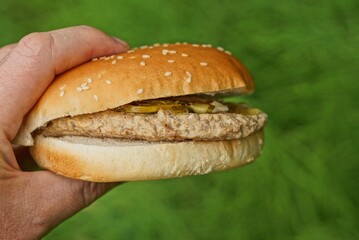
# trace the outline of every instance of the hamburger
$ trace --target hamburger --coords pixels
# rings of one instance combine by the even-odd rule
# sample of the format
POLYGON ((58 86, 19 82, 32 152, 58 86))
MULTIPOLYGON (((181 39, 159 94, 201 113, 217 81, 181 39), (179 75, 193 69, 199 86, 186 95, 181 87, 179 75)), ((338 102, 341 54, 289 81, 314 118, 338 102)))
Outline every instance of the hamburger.
POLYGON ((48 88, 33 108, 26 116, 14 141, 18 145, 30 146, 30 151, 34 159, 41 167, 67 177, 97 182, 149 180, 195 175, 239 167, 253 161, 260 155, 263 144, 263 127, 267 118, 266 114, 243 103, 237 104, 230 104, 223 101, 223 96, 253 93, 254 84, 250 74, 245 66, 223 48, 215 48, 208 45, 178 44, 155 44, 151 46, 145 46, 115 55, 95 58, 58 76, 48 88))

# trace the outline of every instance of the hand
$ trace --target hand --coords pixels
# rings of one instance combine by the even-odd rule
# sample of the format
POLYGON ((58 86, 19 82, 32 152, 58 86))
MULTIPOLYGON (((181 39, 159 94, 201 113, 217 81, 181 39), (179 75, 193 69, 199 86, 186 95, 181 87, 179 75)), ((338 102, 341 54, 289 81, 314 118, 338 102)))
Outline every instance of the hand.
POLYGON ((111 183, 93 183, 70 179, 56 175, 48 171, 25 172, 21 170, 21 166, 24 161, 29 161, 30 157, 26 149, 13 149, 11 141, 15 136, 25 114, 29 111, 57 74, 61 73, 92 58, 101 56, 114 54, 128 49, 127 43, 119 39, 111 37, 96 29, 85 26, 79 26, 42 33, 33 33, 24 37, 17 43, 0 48, 0 196, 0 239, 39 239, 59 224, 80 210, 86 207, 117 184, 111 183))

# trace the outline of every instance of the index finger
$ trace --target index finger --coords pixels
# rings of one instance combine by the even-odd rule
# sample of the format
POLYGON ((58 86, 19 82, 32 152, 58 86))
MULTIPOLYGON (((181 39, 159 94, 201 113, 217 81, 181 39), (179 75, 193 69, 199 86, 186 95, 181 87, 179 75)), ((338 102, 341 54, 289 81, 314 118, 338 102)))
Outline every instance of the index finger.
POLYGON ((128 46, 125 42, 111 37, 100 31, 94 28, 86 26, 79 26, 41 33, 33 33, 24 37, 20 41, 12 50, 0 67, 0 108, 0 126, 4 127, 0 131, 4 131, 8 139, 12 140, 18 130, 24 116, 28 112, 48 86, 56 75, 84 62, 94 57, 113 54, 127 50, 128 46))

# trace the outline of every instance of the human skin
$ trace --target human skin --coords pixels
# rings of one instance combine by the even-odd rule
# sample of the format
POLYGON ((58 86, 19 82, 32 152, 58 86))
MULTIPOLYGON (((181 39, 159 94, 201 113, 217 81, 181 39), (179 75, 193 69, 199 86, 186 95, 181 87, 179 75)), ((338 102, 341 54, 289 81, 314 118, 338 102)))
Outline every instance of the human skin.
POLYGON ((86 26, 78 26, 48 32, 28 34, 17 43, 0 48, 0 197, 0 239, 38 239, 44 236, 59 224, 90 204, 118 184, 115 183, 94 183, 66 178, 47 171, 26 171, 20 170, 32 160, 26 148, 14 147, 11 143, 17 132, 25 115, 33 106, 57 74, 59 74, 92 58, 126 51, 129 47, 127 43, 117 38, 112 37, 94 28, 86 26))

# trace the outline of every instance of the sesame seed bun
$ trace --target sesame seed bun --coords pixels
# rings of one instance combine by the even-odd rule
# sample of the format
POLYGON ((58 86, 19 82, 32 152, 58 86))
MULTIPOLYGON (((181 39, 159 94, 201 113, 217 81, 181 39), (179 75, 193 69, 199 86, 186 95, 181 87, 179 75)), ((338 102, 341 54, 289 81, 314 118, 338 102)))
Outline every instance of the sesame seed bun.
POLYGON ((168 178, 200 174, 238 167, 251 162, 261 154, 263 135, 261 130, 239 139, 227 140, 187 141, 164 141, 158 142, 134 141, 121 139, 72 136, 55 137, 42 135, 36 130, 47 125, 50 121, 60 118, 101 112, 119 107, 135 101, 163 98, 203 93, 213 94, 234 92, 244 94, 253 92, 254 84, 248 71, 243 64, 222 48, 214 48, 208 45, 186 44, 156 44, 152 46, 146 46, 120 54, 92 60, 58 76, 26 117, 13 143, 18 145, 31 146, 31 153, 39 165, 56 173, 73 178, 99 182, 146 180, 168 178))

